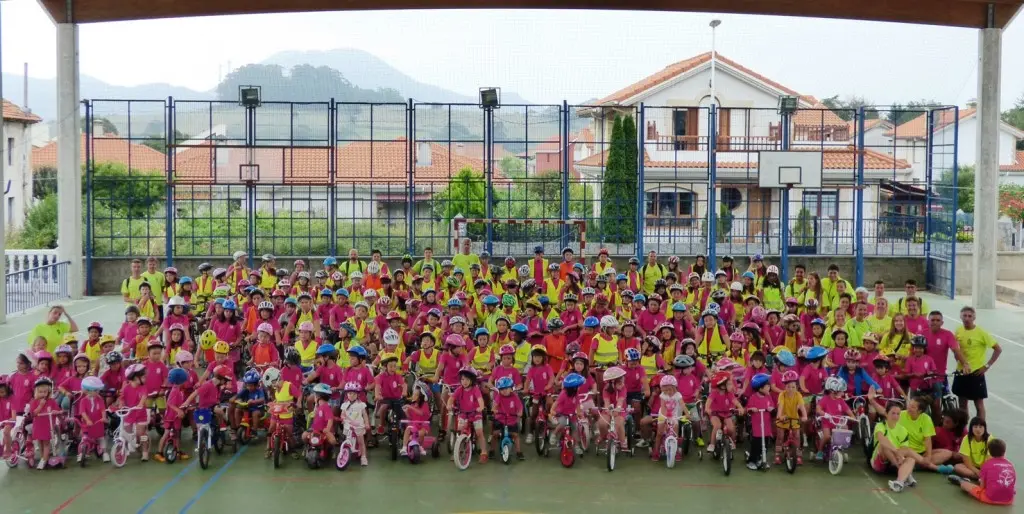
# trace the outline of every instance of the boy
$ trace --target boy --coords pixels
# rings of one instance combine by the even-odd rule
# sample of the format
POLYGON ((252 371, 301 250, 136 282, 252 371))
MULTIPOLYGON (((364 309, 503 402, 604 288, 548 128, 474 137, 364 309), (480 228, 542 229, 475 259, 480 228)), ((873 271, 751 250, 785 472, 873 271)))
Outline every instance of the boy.
POLYGON ((988 443, 989 459, 985 461, 980 470, 979 484, 975 484, 960 477, 952 475, 947 478, 954 484, 959 484, 962 490, 982 503, 994 505, 1012 505, 1015 494, 1015 487, 1016 475, 1014 466, 1005 458, 1006 446, 1004 441, 993 438, 988 443))

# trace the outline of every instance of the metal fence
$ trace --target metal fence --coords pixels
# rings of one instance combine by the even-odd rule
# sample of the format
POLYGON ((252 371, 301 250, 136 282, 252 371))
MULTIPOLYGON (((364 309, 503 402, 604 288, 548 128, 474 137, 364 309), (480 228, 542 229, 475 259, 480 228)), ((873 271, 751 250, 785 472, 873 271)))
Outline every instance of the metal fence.
MULTIPOLYGON (((474 104, 425 103, 267 102, 250 109, 232 102, 168 100, 157 101, 95 100, 86 102, 87 259, 147 255, 213 257, 230 255, 234 250, 312 257, 379 250, 386 256, 420 253, 429 246, 444 254, 451 250, 452 217, 587 220, 589 244, 608 248, 613 255, 638 255, 650 250, 677 255, 777 255, 784 267, 790 255, 855 256, 862 261, 864 256, 927 256, 951 262, 955 253, 957 108, 906 110, 863 108, 856 110, 803 109, 785 116, 776 109, 666 106, 507 105, 485 110, 474 104), (759 187, 759 155, 772 150, 814 151, 821 155, 822 185, 816 189, 776 189, 759 187)), ((499 255, 528 253, 538 243, 553 249, 577 243, 577 235, 565 224, 493 225, 469 225, 469 234, 499 255)))
POLYGON ((67 277, 70 262, 64 261, 55 263, 6 273, 6 311, 8 315, 24 312, 32 308, 57 302, 70 298, 67 277))

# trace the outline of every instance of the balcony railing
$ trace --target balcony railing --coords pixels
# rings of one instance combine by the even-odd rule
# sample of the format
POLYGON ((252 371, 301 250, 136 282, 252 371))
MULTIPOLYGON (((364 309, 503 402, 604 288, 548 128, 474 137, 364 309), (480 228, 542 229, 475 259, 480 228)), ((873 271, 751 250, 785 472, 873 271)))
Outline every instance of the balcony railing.
MULTIPOLYGON (((723 152, 731 151, 735 152, 769 150, 776 150, 781 148, 778 140, 768 136, 719 136, 716 151, 723 152)), ((657 135, 655 149, 661 151, 708 151, 709 136, 679 136, 657 135)))

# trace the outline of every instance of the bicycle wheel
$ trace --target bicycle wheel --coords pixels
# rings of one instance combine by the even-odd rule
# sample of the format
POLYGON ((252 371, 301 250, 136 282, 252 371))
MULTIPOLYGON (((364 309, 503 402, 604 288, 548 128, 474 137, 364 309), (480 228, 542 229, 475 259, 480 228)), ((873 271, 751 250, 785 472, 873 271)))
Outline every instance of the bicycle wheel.
POLYGON ((455 465, 460 470, 465 470, 469 467, 472 457, 472 444, 469 437, 464 434, 459 434, 455 439, 453 446, 453 452, 455 465))
POLYGON ((177 460, 178 452, 172 443, 168 442, 164 449, 163 453, 166 461, 169 464, 173 464, 177 460))
POLYGON ((209 429, 204 427, 199 430, 197 451, 199 463, 202 469, 207 469, 209 465, 210 454, 209 441, 209 429))
MULTIPOLYGON (((225 448, 225 437, 219 430, 215 432, 212 432, 213 436, 213 448, 218 455, 222 454, 225 448)), ((212 430, 211 428, 207 430, 212 430)))
POLYGON ((319 456, 319 450, 315 448, 307 448, 304 455, 307 465, 309 469, 317 469, 320 467, 319 456))
POLYGON ((454 430, 448 432, 445 438, 446 448, 449 455, 454 455, 454 442, 456 438, 456 434, 454 430))
POLYGON ((796 456, 796 451, 791 444, 786 448, 785 453, 785 467, 788 473, 792 474, 795 473, 797 467, 796 456))
POLYGON ((272 437, 271 444, 273 459, 273 464, 275 469, 280 468, 281 456, 281 439, 279 435, 275 433, 272 437))
POLYGON ((511 459, 512 443, 508 438, 502 440, 500 448, 500 455, 502 462, 506 465, 510 463, 511 459))
POLYGON ((122 439, 119 439, 114 442, 113 447, 112 463, 118 468, 122 467, 126 464, 128 456, 128 451, 126 442, 122 439))
POLYGON ((340 471, 344 471, 348 466, 350 462, 351 458, 351 452, 349 444, 342 444, 339 450, 338 455, 336 461, 336 468, 340 471))
POLYGON ((21 443, 17 439, 13 439, 11 443, 11 447, 8 449, 9 455, 6 460, 7 465, 11 468, 16 468, 19 462, 22 449, 21 448, 21 443))
POLYGON ((684 456, 688 455, 691 443, 693 436, 693 430, 690 424, 683 424, 682 431, 682 440, 681 451, 684 456))
POLYGON ((732 467, 733 451, 728 441, 723 441, 722 456, 723 469, 725 476, 729 476, 731 472, 732 467))
POLYGON ((535 445, 538 456, 545 456, 549 437, 545 424, 538 423, 534 430, 535 432, 535 445))
POLYGON ((560 460, 562 465, 567 468, 571 468, 575 462, 575 452, 571 441, 563 441, 561 446, 560 455, 560 460))
POLYGON ((587 453, 592 434, 591 433, 589 424, 582 424, 581 422, 579 430, 580 434, 580 440, 576 443, 581 447, 583 454, 587 453))
POLYGON ((617 442, 610 438, 608 442, 607 455, 607 468, 609 472, 614 471, 615 466, 616 462, 616 456, 618 449, 617 442))
POLYGON ((866 458, 870 461, 871 458, 874 451, 874 447, 872 434, 870 430, 870 425, 868 417, 865 415, 861 415, 858 421, 863 450, 866 458))
POLYGON ((664 443, 664 456, 666 460, 666 467, 670 469, 674 467, 676 460, 676 454, 678 450, 678 441, 673 437, 667 437, 664 443))
POLYGON ((829 472, 833 475, 837 475, 841 473, 844 463, 844 458, 841 450, 833 448, 829 456, 828 466, 829 472))

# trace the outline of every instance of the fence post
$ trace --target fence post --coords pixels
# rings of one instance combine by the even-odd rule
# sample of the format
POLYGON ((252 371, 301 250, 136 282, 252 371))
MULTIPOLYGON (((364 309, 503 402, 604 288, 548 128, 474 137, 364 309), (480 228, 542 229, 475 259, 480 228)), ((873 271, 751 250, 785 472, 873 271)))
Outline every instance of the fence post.
POLYGON ((708 119, 708 135, 709 171, 707 197, 708 198, 707 211, 708 228, 707 233, 707 269, 714 271, 717 267, 716 261, 717 223, 718 214, 716 207, 717 159, 717 123, 718 109, 712 97, 708 119))
MULTIPOLYGON (((568 221, 570 217, 569 205, 570 199, 570 185, 569 176, 573 158, 569 154, 571 148, 569 140, 570 135, 569 120, 570 120, 567 101, 563 100, 561 122, 561 131, 560 136, 562 141, 561 148, 562 157, 561 192, 561 202, 560 215, 563 222, 568 221)), ((568 223, 563 223, 561 227, 561 238, 560 245, 563 249, 569 245, 569 227, 568 223)))
MULTIPOLYGON (((857 169, 855 199, 855 236, 854 240, 856 263, 856 287, 864 286, 864 259, 863 228, 864 219, 863 212, 864 205, 865 169, 865 110, 862 105, 857 111, 857 139, 856 143, 857 157, 857 169)), ((876 224, 876 242, 877 240, 877 222, 876 224)), ((874 219, 878 219, 877 211, 874 219)))
POLYGON ((173 168, 173 145, 177 142, 174 136, 173 109, 173 98, 169 96, 166 101, 164 112, 166 118, 165 125, 165 165, 166 201, 165 252, 167 267, 173 266, 174 230, 174 220, 175 214, 174 201, 173 168))
POLYGON ((327 225, 328 235, 327 250, 328 256, 337 256, 337 222, 336 218, 337 214, 337 164, 338 136, 337 125, 339 120, 336 99, 331 97, 328 113, 328 120, 329 126, 328 130, 329 160, 328 166, 329 180, 327 191, 327 198, 328 202, 327 211, 328 220, 327 225))
MULTIPOLYGON (((787 186, 781 190, 780 211, 781 211, 780 224, 780 266, 781 280, 784 284, 788 280, 789 260, 789 195, 790 191, 787 186)), ((791 114, 783 113, 781 116, 781 122, 782 136, 781 147, 783 151, 790 151, 790 132, 791 114)))
POLYGON ((645 125, 645 104, 641 102, 639 108, 636 125, 637 132, 634 136, 638 145, 638 161, 637 166, 638 172, 637 193, 636 228, 635 230, 636 238, 635 248, 636 256, 643 263, 645 250, 644 243, 645 213, 644 214, 645 205, 645 165, 643 140, 640 136, 642 129, 645 125))
POLYGON ((93 240, 94 236, 93 183, 92 135, 93 112, 92 103, 88 100, 82 100, 85 108, 84 144, 85 148, 86 200, 86 230, 85 253, 85 286, 87 295, 93 295, 93 259, 94 249, 93 240))
POLYGON ((415 247, 415 223, 416 219, 415 210, 416 206, 415 201, 415 191, 413 139, 415 133, 414 128, 414 110, 415 108, 412 97, 408 101, 406 113, 406 136, 408 196, 407 201, 407 252, 410 256, 416 254, 415 247))
MULTIPOLYGON (((248 216, 247 229, 247 242, 248 266, 252 269, 254 262, 256 215, 255 188, 254 181, 246 179, 246 195, 247 199, 246 204, 248 216)), ((246 146, 247 164, 254 164, 255 156, 256 120, 256 111, 254 106, 245 106, 246 122, 246 146)))
MULTIPOLYGON (((492 153, 493 135, 493 110, 489 107, 484 107, 484 157, 485 179, 485 217, 489 219, 494 217, 493 210, 494 197, 493 190, 493 165, 491 157, 492 153)), ((485 246, 488 253, 493 254, 493 223, 486 223, 486 242, 485 246)))

